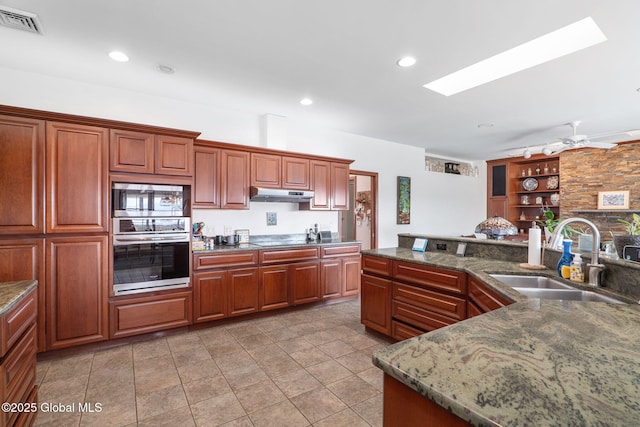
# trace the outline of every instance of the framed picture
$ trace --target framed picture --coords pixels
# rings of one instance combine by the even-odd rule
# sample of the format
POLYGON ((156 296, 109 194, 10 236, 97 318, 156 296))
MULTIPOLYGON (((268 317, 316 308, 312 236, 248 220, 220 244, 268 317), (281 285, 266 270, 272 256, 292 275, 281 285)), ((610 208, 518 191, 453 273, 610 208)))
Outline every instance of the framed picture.
POLYGON ((616 209, 629 209, 629 191, 602 191, 598 193, 598 204, 597 208, 605 210, 616 209))
POLYGON ((411 178, 407 177, 397 176, 397 224, 410 224, 410 206, 411 184, 411 178))

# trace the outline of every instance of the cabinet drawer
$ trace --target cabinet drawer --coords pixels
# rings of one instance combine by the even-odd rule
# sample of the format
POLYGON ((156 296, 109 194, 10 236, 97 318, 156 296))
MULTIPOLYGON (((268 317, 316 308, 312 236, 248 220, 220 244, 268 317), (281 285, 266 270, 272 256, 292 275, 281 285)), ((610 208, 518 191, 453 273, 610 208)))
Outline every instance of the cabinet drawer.
POLYGON ((392 337, 400 341, 412 338, 416 336, 424 334, 426 332, 416 328, 394 320, 392 322, 392 337))
POLYGON ((277 263, 303 260, 314 259, 318 259, 318 246, 308 248, 292 249, 270 250, 264 250, 260 251, 260 264, 266 264, 277 263))
POLYGON ((466 294, 466 273, 449 270, 400 261, 393 261, 393 277, 398 280, 425 285, 436 289, 454 292, 460 294, 466 294))
MULTIPOLYGON (((2 375, 2 380, 3 402, 17 403, 26 401, 35 383, 36 357, 36 329, 34 324, 31 327, 11 350, 3 360, 1 369, 2 375)), ((10 419, 18 413, 13 414, 8 413, 10 419)), ((13 425, 11 423, 2 425, 13 425)))
POLYGON ((514 302, 505 297, 500 295, 495 291, 489 288, 488 286, 471 277, 469 279, 469 289, 468 291, 469 299, 474 302, 479 309, 483 312, 488 312, 503 307, 514 302))
POLYGON ((37 309, 36 290, 34 289, 6 313, 2 319, 1 343, 1 350, 0 357, 4 355, 8 350, 35 321, 37 314, 37 309))
POLYGON ((350 255, 359 254, 361 246, 360 244, 352 244, 354 245, 334 246, 322 246, 320 250, 321 252, 321 258, 326 258, 344 256, 350 255))
POLYGON ((392 301, 392 315, 393 319, 399 320, 410 325, 426 331, 430 331, 458 322, 455 319, 432 312, 412 305, 397 301, 392 301))
POLYGON ((111 338, 117 338, 185 326, 191 324, 192 312, 192 292, 178 292, 176 293, 121 300, 110 303, 111 338))
POLYGON ((366 272, 377 274, 385 276, 391 276, 392 272, 392 262, 390 259, 365 255, 363 255, 362 260, 362 269, 366 272))
POLYGON ((218 268, 236 266, 257 265, 258 261, 258 251, 232 251, 234 252, 219 254, 198 254, 194 255, 194 270, 199 270, 213 268, 218 268))
POLYGON ((394 282, 393 285, 393 299, 399 301, 417 306, 433 312, 447 316, 457 320, 464 320, 466 317, 466 301, 462 298, 452 296, 410 285, 394 282))

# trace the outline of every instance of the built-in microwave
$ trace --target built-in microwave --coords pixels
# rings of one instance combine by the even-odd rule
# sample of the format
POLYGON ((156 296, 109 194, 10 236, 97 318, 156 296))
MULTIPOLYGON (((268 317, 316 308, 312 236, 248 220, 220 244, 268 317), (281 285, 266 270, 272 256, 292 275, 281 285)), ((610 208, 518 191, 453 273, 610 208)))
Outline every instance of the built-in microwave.
POLYGON ((112 215, 114 218, 121 217, 190 217, 189 208, 190 200, 189 186, 153 184, 127 183, 113 183, 112 188, 112 215))

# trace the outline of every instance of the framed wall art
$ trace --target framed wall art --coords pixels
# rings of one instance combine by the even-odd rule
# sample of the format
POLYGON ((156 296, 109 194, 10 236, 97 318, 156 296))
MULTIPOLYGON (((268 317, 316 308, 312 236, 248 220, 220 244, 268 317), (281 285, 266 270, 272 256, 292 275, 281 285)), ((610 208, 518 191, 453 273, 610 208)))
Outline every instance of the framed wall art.
POLYGON ((602 191, 598 193, 598 204, 597 208, 602 210, 619 209, 629 209, 629 191, 602 191))
POLYGON ((397 176, 397 224, 410 224, 410 209, 411 203, 410 199, 411 193, 411 178, 407 177, 397 176))

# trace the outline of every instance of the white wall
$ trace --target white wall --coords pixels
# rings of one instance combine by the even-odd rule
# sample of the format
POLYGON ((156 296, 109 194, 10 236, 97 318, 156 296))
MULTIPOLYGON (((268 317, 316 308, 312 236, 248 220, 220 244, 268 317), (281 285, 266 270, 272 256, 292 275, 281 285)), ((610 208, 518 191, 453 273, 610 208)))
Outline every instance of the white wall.
MULTIPOLYGON (((396 246, 398 233, 405 232, 451 235, 469 234, 486 216, 486 168, 484 162, 475 162, 480 170, 480 177, 460 176, 424 171, 424 150, 419 148, 327 129, 320 129, 288 119, 286 149, 298 152, 353 159, 352 169, 379 173, 378 247, 396 246), (408 176, 412 178, 411 209, 411 225, 396 225, 396 176, 408 176)), ((1 104, 197 131, 203 133, 200 138, 259 147, 261 139, 261 122, 265 113, 255 114, 147 95, 142 93, 98 86, 0 67, 0 74, 5 82, 0 99, 1 104)), ((291 204, 252 204, 251 211, 211 211, 194 213, 194 220, 240 228, 250 228, 252 234, 278 234, 301 233, 313 223, 324 225, 337 232, 337 214, 333 212, 298 212, 291 204), (278 227, 266 227, 266 211, 278 211, 278 227)))

